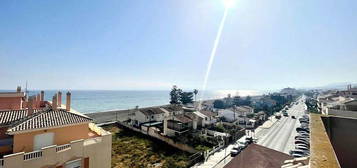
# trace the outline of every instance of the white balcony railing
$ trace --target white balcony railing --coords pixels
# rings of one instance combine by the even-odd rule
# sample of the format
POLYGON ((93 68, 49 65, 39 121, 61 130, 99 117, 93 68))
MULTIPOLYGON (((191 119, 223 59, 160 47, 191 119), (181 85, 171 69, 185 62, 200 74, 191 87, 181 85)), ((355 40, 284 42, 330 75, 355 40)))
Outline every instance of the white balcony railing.
POLYGON ((24 160, 28 160, 36 158, 42 157, 42 151, 35 151, 31 152, 24 154, 24 160))
POLYGON ((69 144, 66 144, 62 145, 56 147, 56 152, 59 152, 64 150, 67 149, 71 148, 71 145, 69 144))

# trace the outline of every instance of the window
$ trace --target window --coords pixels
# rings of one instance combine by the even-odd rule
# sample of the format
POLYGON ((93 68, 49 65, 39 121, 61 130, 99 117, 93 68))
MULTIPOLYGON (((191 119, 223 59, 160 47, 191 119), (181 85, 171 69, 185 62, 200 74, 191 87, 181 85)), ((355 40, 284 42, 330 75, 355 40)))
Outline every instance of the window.
POLYGON ((50 132, 49 133, 39 134, 34 136, 34 150, 39 150, 44 147, 46 147, 52 145, 53 145, 54 137, 54 133, 50 132))
POLYGON ((65 168, 81 168, 82 162, 82 160, 80 159, 76 159, 78 160, 73 160, 68 162, 65 164, 65 168))

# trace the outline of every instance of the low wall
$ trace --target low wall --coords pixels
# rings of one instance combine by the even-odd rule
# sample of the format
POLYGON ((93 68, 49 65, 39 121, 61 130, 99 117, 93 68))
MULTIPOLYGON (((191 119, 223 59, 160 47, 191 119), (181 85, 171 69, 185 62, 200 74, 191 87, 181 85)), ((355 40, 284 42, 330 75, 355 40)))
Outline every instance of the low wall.
POLYGON ((121 122, 126 120, 129 119, 129 114, 133 112, 130 110, 114 110, 112 111, 101 112, 91 113, 86 113, 85 115, 93 119, 94 119, 95 123, 99 124, 102 123, 106 123, 119 121, 121 122))
POLYGON ((156 130, 151 127, 150 128, 144 127, 148 129, 147 130, 143 130, 135 128, 129 125, 124 123, 120 123, 118 122, 119 125, 126 128, 130 129, 130 130, 144 134, 162 141, 170 145, 183 151, 185 151, 191 153, 197 153, 198 151, 193 148, 192 147, 185 144, 180 143, 176 142, 170 138, 162 135, 156 130))
POLYGON ((348 117, 357 118, 357 111, 353 111, 341 110, 332 109, 328 109, 328 115, 332 115, 344 117, 348 117))

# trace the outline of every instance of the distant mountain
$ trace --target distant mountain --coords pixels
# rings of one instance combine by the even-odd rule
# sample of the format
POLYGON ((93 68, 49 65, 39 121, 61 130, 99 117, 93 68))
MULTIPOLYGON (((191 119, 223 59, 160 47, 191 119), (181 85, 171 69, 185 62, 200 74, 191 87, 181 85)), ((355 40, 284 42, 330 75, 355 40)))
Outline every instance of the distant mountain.
MULTIPOLYGON (((342 82, 338 83, 334 83, 323 86, 315 87, 308 88, 311 89, 315 89, 330 90, 330 89, 333 90, 331 89, 341 90, 345 90, 347 89, 347 85, 351 84, 353 86, 351 87, 357 86, 357 83, 345 82, 342 82)), ((306 87, 305 89, 307 89, 306 87)))

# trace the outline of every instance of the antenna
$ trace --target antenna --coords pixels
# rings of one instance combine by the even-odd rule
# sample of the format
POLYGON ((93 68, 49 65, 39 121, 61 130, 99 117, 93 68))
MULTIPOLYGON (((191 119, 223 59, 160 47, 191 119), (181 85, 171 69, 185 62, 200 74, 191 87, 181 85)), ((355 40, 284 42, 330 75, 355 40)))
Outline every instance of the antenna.
POLYGON ((27 89, 28 83, 27 79, 26 82, 25 91, 26 101, 28 101, 28 90, 27 89))

